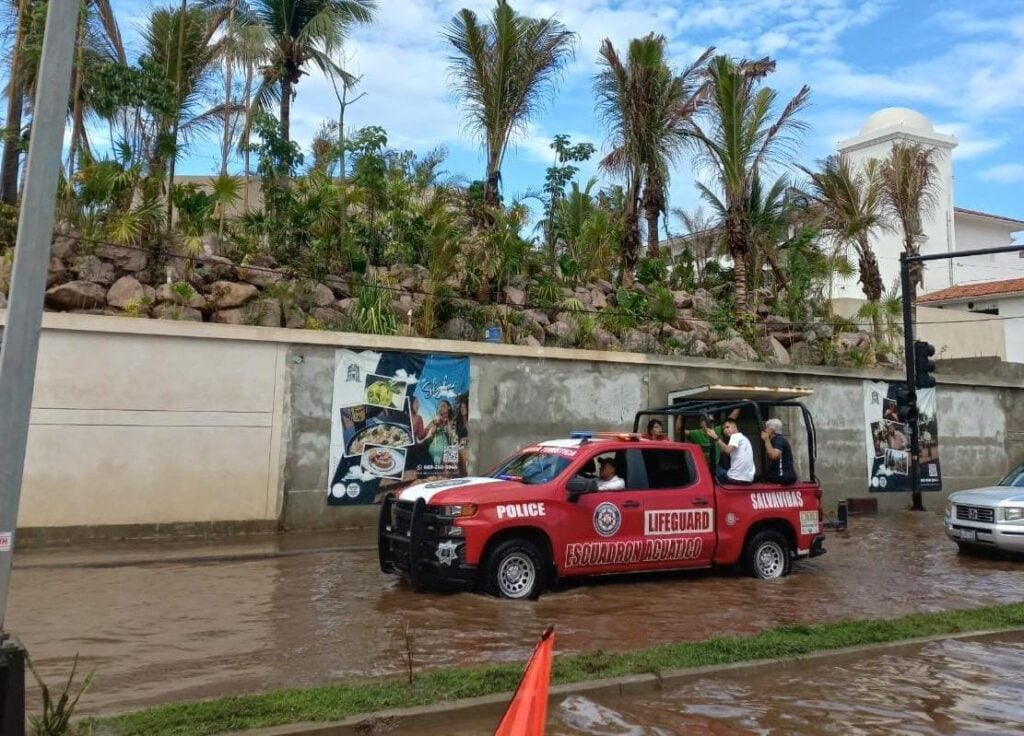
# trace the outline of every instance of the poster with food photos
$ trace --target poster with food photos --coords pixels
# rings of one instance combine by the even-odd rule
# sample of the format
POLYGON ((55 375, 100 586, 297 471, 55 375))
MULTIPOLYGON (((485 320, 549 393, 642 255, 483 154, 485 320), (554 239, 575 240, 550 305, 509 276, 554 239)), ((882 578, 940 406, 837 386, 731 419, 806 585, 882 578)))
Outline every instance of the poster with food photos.
MULTIPOLYGON (((900 421, 895 397, 898 383, 865 381, 864 386, 864 402, 869 492, 907 492, 911 490, 911 444, 909 427, 900 421)), ((937 401, 935 387, 916 391, 919 412, 920 490, 925 491, 941 491, 941 474, 937 425, 937 401)))
POLYGON ((469 424, 470 367, 468 357, 394 352, 355 351, 341 349, 337 351, 333 394, 328 499, 330 506, 378 503, 385 493, 415 482, 452 478, 467 475, 469 424))

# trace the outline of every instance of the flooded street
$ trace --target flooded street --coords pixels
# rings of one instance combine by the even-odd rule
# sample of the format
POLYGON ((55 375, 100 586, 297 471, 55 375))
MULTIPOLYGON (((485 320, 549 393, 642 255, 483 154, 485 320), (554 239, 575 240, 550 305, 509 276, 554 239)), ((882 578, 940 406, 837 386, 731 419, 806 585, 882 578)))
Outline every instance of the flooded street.
MULTIPOLYGON (((771 734, 793 736, 894 734, 935 735, 1024 733, 1024 638, 1008 635, 996 641, 938 641, 914 648, 911 652, 873 655, 839 663, 804 663, 797 667, 703 677, 651 697, 595 698, 577 695, 551 701, 547 729, 548 736, 767 736, 771 734)), ((491 733, 496 719, 482 719, 444 728, 443 736, 474 736, 491 733)), ((442 732, 416 730, 420 736, 442 736, 442 732)))
MULTIPOLYGON (((402 632, 409 622, 416 667, 526 659, 539 633, 550 623, 558 628, 558 653, 629 649, 665 642, 753 632, 786 623, 877 617, 1024 600, 1024 561, 962 557, 945 537, 937 514, 906 514, 854 519, 849 533, 828 535, 826 556, 797 565, 793 576, 769 582, 710 572, 604 579, 565 586, 529 604, 467 594, 416 593, 379 571, 371 536, 358 539, 364 546, 338 548, 338 538, 287 538, 282 542, 211 547, 164 546, 111 553, 28 552, 16 554, 7 624, 24 642, 43 673, 53 678, 65 674, 75 653, 98 674, 82 711, 121 711, 155 703, 323 683, 334 680, 403 671, 405 651, 402 632)), ((708 733, 771 733, 743 725, 738 716, 727 729, 708 733)), ((743 697, 739 690, 713 709, 743 697)), ((627 729, 608 733, 657 733, 627 729)))

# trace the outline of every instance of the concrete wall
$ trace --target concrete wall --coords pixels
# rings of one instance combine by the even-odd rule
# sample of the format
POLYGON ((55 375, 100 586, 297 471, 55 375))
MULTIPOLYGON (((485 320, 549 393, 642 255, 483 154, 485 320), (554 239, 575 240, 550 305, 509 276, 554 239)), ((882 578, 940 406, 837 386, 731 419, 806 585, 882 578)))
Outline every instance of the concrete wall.
MULTIPOLYGON (((326 506, 332 384, 335 352, 339 347, 467 354, 472 365, 470 469, 480 472, 528 442, 565 435, 570 429, 621 429, 630 425, 636 408, 662 404, 671 390, 708 382, 776 386, 808 385, 817 391, 808 402, 819 430, 819 470, 830 506, 841 497, 866 495, 864 433, 860 409, 864 378, 898 380, 896 374, 820 368, 809 369, 650 356, 275 329, 47 313, 44 326, 19 527, 40 530, 114 530, 115 535, 194 532, 199 529, 339 528, 373 523, 377 509, 326 506)), ((995 479, 1024 454, 1024 371, 1002 364, 957 362, 940 377, 940 436, 946 489, 955 490, 995 479)), ((903 507, 907 496, 882 497, 882 507, 903 507)))

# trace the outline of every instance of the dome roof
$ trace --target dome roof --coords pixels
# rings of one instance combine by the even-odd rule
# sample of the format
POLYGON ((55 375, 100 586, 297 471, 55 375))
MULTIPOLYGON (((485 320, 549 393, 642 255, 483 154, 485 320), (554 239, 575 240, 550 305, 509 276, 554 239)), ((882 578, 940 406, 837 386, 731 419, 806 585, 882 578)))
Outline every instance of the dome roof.
POLYGON ((860 131, 864 135, 892 127, 898 126, 922 133, 934 133, 934 128, 929 119, 917 111, 904 107, 890 107, 878 111, 867 118, 860 131))

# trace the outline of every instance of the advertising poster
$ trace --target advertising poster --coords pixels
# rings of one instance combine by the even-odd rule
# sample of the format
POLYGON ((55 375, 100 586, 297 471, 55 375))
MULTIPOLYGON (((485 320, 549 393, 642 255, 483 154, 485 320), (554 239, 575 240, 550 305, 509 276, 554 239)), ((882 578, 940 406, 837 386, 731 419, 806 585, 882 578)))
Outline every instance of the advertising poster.
POLYGON ((414 482, 466 476, 470 380, 469 359, 465 357, 408 353, 338 350, 336 356, 331 435, 328 499, 330 506, 378 503, 384 492, 414 482))
MULTIPOLYGON (((910 463, 910 439, 908 429, 899 419, 896 408, 895 392, 898 384, 866 381, 864 385, 864 398, 869 492, 911 492, 910 463)), ((941 491, 941 475, 938 444, 936 388, 916 390, 919 411, 920 491, 941 491)))

